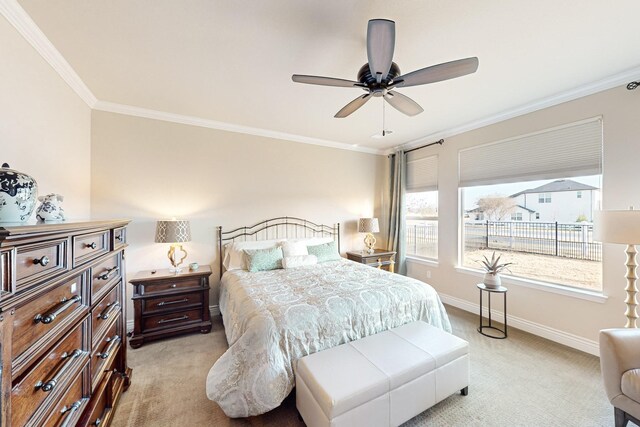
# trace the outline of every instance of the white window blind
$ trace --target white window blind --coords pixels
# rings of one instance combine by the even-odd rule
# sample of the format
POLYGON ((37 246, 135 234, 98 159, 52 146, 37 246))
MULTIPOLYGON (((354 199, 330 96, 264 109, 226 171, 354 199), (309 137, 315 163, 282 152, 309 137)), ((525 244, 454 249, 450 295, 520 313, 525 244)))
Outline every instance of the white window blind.
POLYGON ((459 152, 459 183, 460 187, 560 178, 602 174, 602 121, 600 117, 506 140, 466 149, 459 152))
POLYGON ((437 190, 438 180, 438 155, 428 155, 418 150, 407 154, 406 192, 420 192, 437 190))

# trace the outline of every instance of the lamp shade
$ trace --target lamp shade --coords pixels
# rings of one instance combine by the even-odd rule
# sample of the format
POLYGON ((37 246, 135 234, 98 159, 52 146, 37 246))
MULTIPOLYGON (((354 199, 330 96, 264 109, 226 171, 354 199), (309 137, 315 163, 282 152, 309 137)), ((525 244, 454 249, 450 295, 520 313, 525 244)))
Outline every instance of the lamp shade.
POLYGON ((377 218, 360 218, 358 224, 358 232, 365 233, 379 233, 379 223, 377 218))
POLYGON ((157 223, 155 241, 157 243, 178 243, 189 242, 191 238, 190 224, 188 220, 159 220, 157 223))
POLYGON ((594 232, 593 239, 597 241, 608 243, 629 244, 640 244, 640 210, 610 210, 596 211, 594 214, 594 232))

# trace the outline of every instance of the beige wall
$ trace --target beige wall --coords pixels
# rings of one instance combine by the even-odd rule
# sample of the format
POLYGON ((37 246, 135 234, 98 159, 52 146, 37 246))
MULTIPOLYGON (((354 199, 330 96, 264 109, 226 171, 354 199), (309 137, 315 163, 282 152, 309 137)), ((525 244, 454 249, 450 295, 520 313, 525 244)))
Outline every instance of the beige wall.
MULTIPOLYGON (((640 93, 620 87, 445 139, 445 145, 436 151, 440 153, 439 176, 440 237, 439 248, 440 259, 437 267, 410 262, 409 274, 432 284, 441 294, 469 307, 478 304, 478 291, 474 285, 482 280, 476 276, 455 270, 458 258, 459 215, 457 165, 458 151, 463 148, 524 134, 583 119, 603 115, 604 125, 603 209, 627 209, 631 204, 640 207, 640 195, 637 172, 640 159, 640 121, 637 116, 640 109, 640 93), (430 271, 432 278, 426 278, 430 271)), ((626 271, 623 245, 605 245, 603 267, 604 293, 609 298, 604 304, 506 283, 509 288, 508 315, 521 319, 520 325, 526 325, 532 322, 530 330, 545 331, 556 338, 564 335, 566 343, 584 340, 587 347, 596 343, 599 329, 624 326, 626 271)))
POLYGON ((65 196, 64 207, 68 218, 87 218, 90 213, 90 109, 14 28, 0 15, 0 149, 0 163, 6 162, 13 168, 32 175, 39 184, 39 194, 57 193, 65 196))
MULTIPOLYGON (((124 217, 132 219, 128 236, 127 269, 130 276, 141 270, 168 267, 167 245, 154 243, 155 220, 174 216, 191 220, 193 241, 184 245, 189 252, 188 260, 211 265, 217 271, 216 226, 231 227, 242 226, 275 216, 296 216, 327 224, 342 223, 342 251, 363 247, 362 237, 356 233, 356 219, 362 215, 371 215, 379 211, 376 201, 387 177, 381 175, 386 157, 153 120, 96 111, 92 115, 92 178, 91 209, 93 218, 124 217)), ((211 304, 217 304, 217 289, 213 289, 211 304)), ((217 272, 212 282, 217 285, 217 272)))

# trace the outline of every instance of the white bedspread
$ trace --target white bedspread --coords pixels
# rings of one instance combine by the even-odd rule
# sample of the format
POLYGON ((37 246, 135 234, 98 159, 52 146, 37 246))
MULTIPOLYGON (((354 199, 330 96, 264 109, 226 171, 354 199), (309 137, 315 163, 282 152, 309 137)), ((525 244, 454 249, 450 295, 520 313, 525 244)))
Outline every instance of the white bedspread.
POLYGON ((228 272, 222 278, 220 293, 220 306, 229 348, 215 363, 208 374, 206 388, 209 399, 216 401, 229 417, 243 417, 261 414, 277 407, 293 389, 295 382, 294 374, 297 360, 303 356, 389 329, 416 320, 424 320, 435 326, 450 332, 451 328, 447 314, 435 290, 423 282, 346 260, 342 260, 293 269, 251 273, 239 270, 228 272))

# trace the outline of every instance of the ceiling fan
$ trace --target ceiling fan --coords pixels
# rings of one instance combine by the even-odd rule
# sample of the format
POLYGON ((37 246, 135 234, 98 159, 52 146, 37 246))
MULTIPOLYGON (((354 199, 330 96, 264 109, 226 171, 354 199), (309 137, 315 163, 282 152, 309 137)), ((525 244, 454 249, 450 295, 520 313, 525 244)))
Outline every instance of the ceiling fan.
POLYGON ((395 22, 387 19, 373 19, 368 22, 367 35, 367 49, 368 63, 361 67, 357 76, 358 81, 327 77, 294 74, 291 79, 295 82, 318 85, 342 87, 351 87, 364 89, 367 93, 355 99, 342 108, 334 117, 339 118, 347 117, 361 107, 373 97, 383 97, 388 103, 399 111, 409 116, 414 116, 425 110, 410 98, 392 89, 433 83, 474 73, 478 67, 478 58, 474 57, 443 63, 421 69, 402 75, 397 64, 392 62, 395 42, 395 22))

